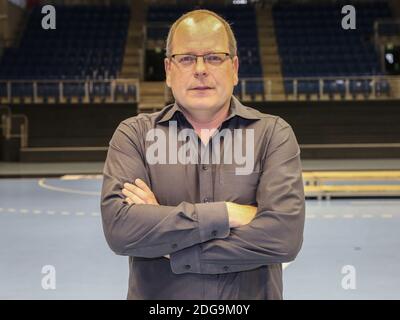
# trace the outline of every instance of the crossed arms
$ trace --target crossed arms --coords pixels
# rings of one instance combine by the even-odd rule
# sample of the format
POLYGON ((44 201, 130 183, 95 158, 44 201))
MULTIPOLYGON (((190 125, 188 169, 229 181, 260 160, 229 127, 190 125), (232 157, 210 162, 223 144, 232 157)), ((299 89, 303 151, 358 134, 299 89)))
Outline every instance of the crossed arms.
POLYGON ((305 209, 303 186, 301 175, 300 151, 291 127, 282 120, 277 122, 269 142, 267 154, 265 158, 256 196, 257 208, 224 202, 198 203, 182 202, 176 206, 159 205, 156 198, 149 187, 149 179, 136 136, 134 125, 122 122, 111 140, 104 171, 101 205, 104 232, 109 245, 116 254, 152 258, 169 255, 172 272, 177 274, 188 273, 216 274, 249 270, 265 265, 291 261, 295 258, 302 245, 305 209), (124 184, 135 181, 136 186, 124 184))

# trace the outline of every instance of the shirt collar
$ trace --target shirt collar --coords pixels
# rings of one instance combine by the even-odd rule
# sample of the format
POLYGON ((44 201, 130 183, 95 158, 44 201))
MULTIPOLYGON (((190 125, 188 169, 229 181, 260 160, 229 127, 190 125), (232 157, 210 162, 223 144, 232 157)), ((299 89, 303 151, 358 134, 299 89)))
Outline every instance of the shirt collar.
MULTIPOLYGON (((244 106, 236 97, 232 96, 231 101, 229 113, 228 117, 223 121, 226 121, 236 116, 246 119, 251 120, 259 120, 260 118, 258 111, 254 109, 244 106)), ((174 117, 177 112, 181 113, 183 116, 183 113, 180 106, 175 102, 174 104, 170 105, 166 112, 156 123, 161 123, 169 121, 174 117)))

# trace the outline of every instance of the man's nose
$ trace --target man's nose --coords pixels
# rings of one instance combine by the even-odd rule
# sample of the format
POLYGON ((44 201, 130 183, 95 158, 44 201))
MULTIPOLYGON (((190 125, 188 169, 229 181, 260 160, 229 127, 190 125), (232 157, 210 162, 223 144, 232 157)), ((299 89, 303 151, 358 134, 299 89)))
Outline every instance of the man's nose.
POLYGON ((195 66, 195 76, 203 76, 207 75, 207 72, 206 65, 205 65, 203 57, 197 57, 196 63, 195 66))

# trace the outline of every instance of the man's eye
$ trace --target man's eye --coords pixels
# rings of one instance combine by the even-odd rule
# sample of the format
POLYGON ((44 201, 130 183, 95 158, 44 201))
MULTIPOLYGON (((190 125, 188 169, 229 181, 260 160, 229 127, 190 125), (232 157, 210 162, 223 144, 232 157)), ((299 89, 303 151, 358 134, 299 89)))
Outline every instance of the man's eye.
POLYGON ((211 63, 218 63, 222 62, 222 57, 219 55, 208 55, 210 56, 206 56, 206 60, 211 63))
POLYGON ((196 59, 192 56, 184 56, 180 57, 178 61, 180 62, 178 63, 182 63, 186 64, 191 63, 196 59))

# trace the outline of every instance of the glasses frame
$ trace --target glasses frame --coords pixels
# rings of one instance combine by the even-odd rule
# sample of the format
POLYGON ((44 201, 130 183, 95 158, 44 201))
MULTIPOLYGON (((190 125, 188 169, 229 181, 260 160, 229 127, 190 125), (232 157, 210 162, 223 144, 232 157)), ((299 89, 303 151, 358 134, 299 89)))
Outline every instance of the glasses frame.
POLYGON ((226 52, 211 52, 209 53, 200 55, 187 53, 175 54, 170 55, 168 58, 173 61, 179 66, 183 68, 188 68, 186 69, 193 68, 197 63, 197 59, 200 57, 204 58, 203 59, 203 63, 208 66, 210 64, 205 62, 205 56, 207 56, 217 54, 223 54, 225 55, 225 59, 218 65, 211 65, 213 67, 217 67, 223 64, 226 60, 231 59, 233 58, 231 54, 226 52), (191 56, 196 57, 196 62, 191 65, 189 65, 185 66, 176 61, 175 57, 178 56, 183 56, 183 55, 187 56, 191 56))

